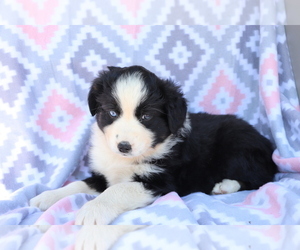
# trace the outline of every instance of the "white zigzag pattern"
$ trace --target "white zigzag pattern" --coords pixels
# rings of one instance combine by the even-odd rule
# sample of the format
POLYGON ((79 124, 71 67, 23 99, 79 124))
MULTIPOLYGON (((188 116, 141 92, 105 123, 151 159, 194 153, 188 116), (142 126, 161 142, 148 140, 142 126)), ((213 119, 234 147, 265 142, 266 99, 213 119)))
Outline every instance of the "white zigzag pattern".
MULTIPOLYGON (((118 223, 115 224, 129 224, 127 225, 133 224, 133 221, 138 218, 140 219, 142 223, 146 224, 157 225, 179 225, 177 224, 186 225, 190 225, 191 221, 187 219, 172 218, 172 219, 166 215, 159 215, 154 211, 152 212, 146 211, 142 209, 137 209, 139 210, 134 210, 134 212, 126 212, 119 218, 118 219, 118 223)), ((178 208, 177 206, 174 207, 178 208)))
MULTIPOLYGON (((183 244, 175 240, 171 242, 164 238, 160 235, 156 235, 152 233, 150 234, 146 227, 130 233, 128 233, 121 238, 119 240, 116 244, 120 249, 130 249, 136 242, 143 248, 148 248, 152 250, 167 249, 171 249, 178 250, 176 249, 192 250, 196 249, 190 245, 188 241, 183 244)), ((168 226, 162 225, 164 226, 151 226, 151 229, 156 228, 160 231, 163 230, 166 234, 171 232, 176 233, 178 230, 179 227, 181 230, 185 229, 181 226, 168 226)), ((183 237, 181 233, 178 238, 183 237)))
MULTIPOLYGON (((4 0, 4 3, 9 6, 12 10, 17 12, 18 14, 19 19, 23 19, 23 24, 30 25, 38 25, 41 23, 37 23, 36 16, 39 14, 37 14, 33 16, 25 10, 22 6, 19 1, 13 0, 4 0)), ((55 10, 53 14, 50 19, 51 19, 47 25, 50 24, 59 24, 61 19, 67 10, 68 13, 70 7, 68 1, 59 1, 59 4, 57 5, 55 10)), ((45 8, 45 1, 41 2, 42 1, 34 1, 34 5, 35 4, 39 7, 41 11, 46 11, 48 10, 43 8, 45 8)), ((6 23, 8 24, 12 24, 11 21, 10 23, 6 23)), ((44 26, 47 23, 43 23, 44 26)))
POLYGON ((3 111, 9 115, 13 117, 13 119, 17 119, 18 116, 20 111, 21 111, 23 106, 26 102, 27 98, 29 98, 30 89, 35 83, 38 78, 38 76, 41 72, 41 69, 37 68, 34 64, 29 62, 27 58, 22 56, 21 53, 16 50, 16 47, 11 46, 5 41, 3 41, 0 37, 0 48, 2 48, 5 52, 10 54, 12 58, 17 58, 18 62, 24 66, 30 73, 24 80, 25 86, 21 86, 21 91, 18 93, 17 98, 14 102, 14 106, 12 108, 9 104, 5 103, 4 103, 2 99, 0 99, 0 110, 3 111))
POLYGON ((204 67, 206 66, 214 51, 206 41, 201 37, 199 33, 195 32, 191 27, 187 26, 181 26, 181 27, 186 34, 188 34, 191 40, 195 41, 196 44, 198 44, 200 48, 204 50, 205 54, 203 54, 201 60, 197 62, 197 66, 193 69, 193 71, 190 75, 188 80, 185 83, 183 89, 183 93, 187 93, 194 84, 195 86, 195 82, 199 80, 198 76, 201 72, 202 73, 204 67))
MULTIPOLYGON (((152 23, 157 24, 166 24, 168 22, 167 17, 173 13, 171 13, 172 9, 172 6, 173 8, 175 4, 175 0, 171 0, 167 1, 163 1, 164 5, 165 4, 163 11, 160 12, 159 15, 156 20, 152 20, 155 21, 152 23)), ((160 1, 158 2, 161 4, 163 3, 160 1)))
POLYGON ((16 142, 15 147, 11 152, 11 153, 2 164, 2 173, 6 174, 10 172, 8 171, 15 166, 14 162, 18 160, 18 158, 21 153, 23 148, 31 152, 36 156, 47 164, 55 165, 56 167, 54 173, 50 177, 49 183, 49 187, 55 188, 52 185, 55 181, 60 172, 60 170, 64 165, 67 161, 67 159, 65 158, 59 158, 54 156, 50 156, 48 153, 44 153, 38 146, 39 145, 34 144, 29 140, 25 140, 24 138, 20 137, 19 138, 16 142))
MULTIPOLYGON (((55 33, 51 38, 47 45, 47 49, 43 49, 33 40, 29 38, 27 34, 22 31, 19 27, 15 26, 11 26, 11 31, 19 36, 19 38, 23 41, 25 45, 29 46, 32 50, 37 52, 39 56, 43 57, 44 61, 49 61, 53 55, 54 50, 58 47, 58 43, 62 41, 62 37, 66 34, 68 27, 69 26, 60 25, 59 24, 58 29, 55 33)), ((43 33, 46 26, 40 25, 36 25, 32 27, 39 28, 40 28, 43 33)))
POLYGON ((138 35, 136 39, 134 38, 130 35, 122 28, 118 25, 117 26, 113 25, 111 26, 110 26, 112 30, 115 30, 120 36, 124 37, 124 39, 128 44, 128 45, 132 46, 133 50, 138 51, 140 47, 147 38, 148 33, 151 31, 152 26, 150 25, 142 26, 140 32, 136 35, 138 35))
MULTIPOLYGON (((208 1, 204 0, 199 1, 171 0, 166 1, 148 0, 140 3, 139 9, 136 9, 136 17, 128 10, 127 6, 119 0, 112 0, 106 3, 110 5, 108 10, 115 9, 114 14, 106 10, 105 5, 101 5, 92 0, 76 1, 76 5, 69 1, 59 1, 52 14, 47 13, 45 1, 32 1, 34 5, 39 8, 40 13, 30 13, 19 1, 13 0, 4 0, 3 7, 7 8, 12 16, 8 21, 0 16, 1 23, 6 24, 13 23, 17 20, 22 23, 29 25, 38 25, 41 20, 43 25, 48 24, 65 24, 70 25, 91 24, 84 20, 88 17, 86 13, 92 13, 93 17, 96 22, 92 24, 103 24, 107 25, 122 24, 134 25, 135 24, 169 24, 171 20, 167 19, 178 10, 184 9, 185 15, 192 19, 192 24, 212 25, 221 24, 235 25, 244 24, 252 25, 257 24, 265 25, 284 24, 286 19, 284 0, 266 0, 253 2, 244 0, 236 1, 232 6, 232 1, 228 0, 219 1, 219 4, 212 0, 208 1), (39 15, 44 12, 49 20, 43 20, 39 15), (247 20, 242 20, 246 23, 241 23, 242 19, 245 14, 249 16, 247 20), (13 18, 17 15, 18 19, 13 18)), ((176 24, 181 24, 185 17, 178 16, 176 24)))
MULTIPOLYGON (((125 5, 120 3, 120 0, 111 0, 110 2, 114 7, 116 10, 116 12, 120 13, 126 21, 126 24, 131 25, 139 24, 143 24, 145 19, 149 13, 149 8, 150 10, 151 5, 154 0, 143 1, 143 2, 137 12, 137 16, 136 17, 134 16, 127 10, 125 5)), ((121 24, 116 22, 113 24, 121 24)), ((170 2, 173 1, 175 0, 170 0, 170 2)), ((140 1, 136 1, 136 3, 138 2, 140 1)), ((163 4, 163 2, 160 3, 163 4)))
POLYGON ((271 225, 273 226, 260 226, 246 227, 245 233, 249 234, 255 238, 257 242, 261 242, 261 244, 266 244, 270 250, 276 249, 281 250, 279 249, 284 249, 283 246, 284 237, 283 236, 284 227, 271 225), (268 231, 269 230, 271 235, 266 235, 265 231, 268 231), (280 238, 275 234, 279 233, 280 238), (275 231, 280 231, 278 232, 273 232, 275 231))
POLYGON ((36 182, 40 183, 42 182, 42 178, 45 177, 45 173, 43 172, 39 172, 39 170, 38 169, 33 167, 32 164, 26 163, 24 166, 24 170, 20 170, 20 176, 18 177, 16 177, 16 182, 19 183, 26 183, 26 185, 32 185, 38 183, 36 182), (32 178, 33 177, 35 178, 32 178))
MULTIPOLYGON (((235 36, 233 37, 231 41, 231 45, 227 47, 227 51, 231 51, 232 55, 237 55, 239 56, 234 56, 234 59, 238 61, 239 65, 247 72, 250 77, 253 77, 253 81, 258 82, 259 78, 258 74, 257 69, 255 69, 253 64, 249 63, 248 64, 247 58, 245 58, 240 48, 241 47, 236 46, 236 44, 240 42, 241 34, 245 31, 245 27, 243 25, 239 30, 235 32, 235 36)), ((258 38, 259 40, 258 31, 255 31, 256 34, 254 36, 250 37, 250 41, 247 42, 246 46, 248 47, 258 56, 259 50, 258 52, 259 47, 255 47, 256 43, 254 40, 255 38, 256 42, 258 38)))
MULTIPOLYGON (((110 14, 105 12, 105 8, 101 8, 96 4, 94 0, 84 0, 83 2, 82 0, 78 8, 81 11, 77 11, 75 16, 71 19, 71 24, 74 25, 80 25, 84 24, 83 20, 87 17, 87 13, 91 11, 92 16, 97 19, 98 23, 95 23, 95 25, 98 24, 113 25, 115 20, 110 19, 108 15, 108 14, 110 14)), ((104 4, 109 4, 108 2, 104 4)))
POLYGON ((246 206, 241 206, 240 209, 248 211, 251 214, 259 216, 262 220, 266 220, 272 222, 272 224, 278 224, 282 221, 282 217, 285 213, 286 211, 284 204, 286 204, 285 191, 281 189, 277 189, 276 196, 277 197, 271 197, 271 196, 267 194, 267 190, 271 187, 262 186, 258 191, 254 191, 253 195, 251 198, 251 204, 246 206), (272 207, 272 203, 270 201, 271 198, 273 198, 280 207, 274 208, 273 209, 277 212, 279 216, 277 217, 272 213, 268 213, 262 210, 270 209, 272 207))
POLYGON ((157 58, 156 60, 155 55, 159 54, 159 50, 162 49, 164 44, 167 40, 174 28, 173 26, 165 26, 165 29, 161 36, 157 38, 156 43, 152 45, 152 48, 149 48, 148 53, 149 54, 145 55, 145 59, 147 62, 148 60, 150 64, 155 70, 157 72, 161 75, 166 75, 171 76, 171 72, 168 70, 167 70, 165 66, 161 64, 161 63, 157 58))
POLYGON ((10 85, 13 81, 13 76, 15 76, 17 74, 15 70, 11 70, 8 66, 4 65, 0 62, 0 75, 4 76, 4 80, 1 76, 1 80, 0 85, 5 91, 9 90, 10 85))
POLYGON ((232 249, 245 250, 250 248, 244 244, 242 245, 238 243, 234 240, 234 231, 238 230, 238 227, 234 226, 192 226, 191 228, 193 232, 192 233, 194 238, 198 245, 199 249, 232 249), (228 237, 228 234, 227 236, 229 229, 233 238, 228 237), (200 240, 204 238, 207 240, 203 241, 200 240))
POLYGON ((10 127, 5 126, 5 124, 4 123, 0 123, 0 147, 4 146, 6 141, 9 137, 9 133, 12 131, 10 127))
POLYGON ((218 41, 221 42, 223 37, 226 33, 227 30, 230 29, 231 26, 229 25, 220 25, 218 30, 216 27, 216 25, 209 25, 208 27, 207 25, 207 30, 209 30, 218 41))
POLYGON ((288 95, 287 96, 285 92, 284 98, 285 96, 286 98, 284 103, 281 104, 285 106, 286 108, 289 103, 292 107, 291 106, 291 110, 295 110, 295 107, 299 106, 299 104, 296 87, 295 86, 295 82, 291 79, 290 79, 286 82, 284 82, 284 81, 280 83, 280 92, 283 93, 286 91, 284 90, 288 91, 288 95))
POLYGON ((252 92, 247 85, 244 84, 232 69, 227 63, 226 64, 223 58, 218 60, 220 61, 219 62, 215 67, 214 71, 211 72, 211 76, 210 78, 206 80, 208 84, 203 85, 203 89, 199 90, 197 94, 195 94, 194 101, 189 104, 192 106, 190 107, 196 109, 194 110, 198 110, 205 111, 199 107, 199 103, 203 101, 205 97, 205 93, 206 93, 210 90, 212 85, 215 81, 219 74, 221 70, 224 70, 231 81, 233 81, 238 90, 248 98, 243 99, 239 107, 238 106, 237 114, 242 117, 244 116, 244 112, 255 96, 255 93, 252 92))
POLYGON ((199 7, 200 5, 201 4, 199 2, 195 1, 188 1, 183 0, 179 1, 180 4, 175 7, 179 8, 183 8, 189 15, 189 17, 193 19, 194 23, 198 25, 207 25, 211 24, 206 21, 208 20, 205 20, 205 16, 200 14, 199 12, 199 8, 193 5, 196 3, 199 3, 199 7))
POLYGON ((92 26, 82 27, 75 40, 73 40, 68 52, 66 52, 64 57, 61 59, 60 63, 57 67, 58 70, 63 72, 64 75, 70 78, 75 84, 79 86, 83 89, 86 90, 90 88, 90 85, 87 85, 85 81, 77 74, 72 71, 67 65, 71 63, 71 58, 74 58, 76 52, 82 44, 82 43, 86 38, 88 33, 94 38, 98 40, 106 49, 112 53, 118 55, 119 59, 121 59, 121 64, 125 65, 130 64, 132 59, 126 56, 126 54, 121 51, 119 47, 115 45, 113 41, 108 40, 108 37, 105 36, 96 28, 92 26))
MULTIPOLYGON (((205 213, 209 213, 209 215, 213 220, 217 220, 221 222, 222 224, 231 225, 246 225, 247 223, 247 221, 243 220, 239 220, 231 215, 227 213, 216 209, 219 209, 217 205, 214 209, 214 207, 208 206, 204 204, 199 205, 195 208, 194 208, 192 212, 197 220, 199 220, 202 218, 200 217, 203 212, 205 213)), ((211 222, 213 225, 217 223, 212 221, 211 222)))
MULTIPOLYGON (((229 25, 232 23, 228 20, 234 16, 231 12, 229 16, 227 12, 225 17, 223 14, 228 8, 225 7, 230 4, 230 0, 225 0, 219 1, 219 6, 216 6, 216 2, 215 0, 211 1, 207 1, 203 4, 206 4, 209 8, 214 14, 216 19, 218 19, 218 23, 220 21, 222 21, 222 24, 226 24, 229 25)), ((240 2, 236 2, 238 6, 242 1, 238 1, 240 2)), ((239 20, 238 18, 237 20, 239 20)))

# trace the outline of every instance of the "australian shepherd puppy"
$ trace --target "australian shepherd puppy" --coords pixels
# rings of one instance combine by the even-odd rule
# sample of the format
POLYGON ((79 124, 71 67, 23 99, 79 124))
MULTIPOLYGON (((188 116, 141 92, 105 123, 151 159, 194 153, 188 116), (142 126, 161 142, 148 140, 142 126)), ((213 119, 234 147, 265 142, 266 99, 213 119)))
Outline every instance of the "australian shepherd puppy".
POLYGON ((90 159, 92 176, 82 181, 77 181, 59 189, 45 192, 31 200, 31 204, 45 210, 61 198, 77 193, 99 194, 95 199, 85 204, 77 213, 75 224, 99 225, 108 224, 123 212, 145 206, 160 196, 175 190, 181 197, 194 192, 202 192, 208 194, 225 194, 245 190, 257 189, 264 184, 272 181, 278 169, 272 160, 273 149, 270 141, 261 135, 248 123, 232 115, 213 115, 205 113, 187 113, 187 102, 179 88, 170 80, 161 79, 141 66, 134 66, 124 68, 109 67, 107 71, 101 72, 93 82, 88 97, 88 102, 91 114, 96 117, 96 121, 92 128, 90 159))

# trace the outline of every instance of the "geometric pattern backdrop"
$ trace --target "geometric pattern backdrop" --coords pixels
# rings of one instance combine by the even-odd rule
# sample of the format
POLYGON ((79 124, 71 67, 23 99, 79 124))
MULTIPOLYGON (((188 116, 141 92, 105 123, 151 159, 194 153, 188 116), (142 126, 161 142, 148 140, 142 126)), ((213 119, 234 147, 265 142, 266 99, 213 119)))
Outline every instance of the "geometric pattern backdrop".
POLYGON ((66 0, 62 1, 58 0, 4 0, 0 2, 0 20, 0 24, 11 24, 18 25, 22 24, 35 25, 47 25, 51 24, 64 25, 96 25, 100 24, 111 25, 131 25, 142 24, 147 25, 154 24, 171 25, 176 24, 199 25, 267 25, 284 24, 286 20, 284 0, 241 0, 237 1, 225 0, 170 0, 166 1, 154 0, 111 0, 107 2, 91 0, 66 0))
POLYGON ((3 0, 0 5, 0 47, 0 224, 5 225, 63 225, 43 235, 34 228, 26 227, 7 227, 0 231, 0 242, 4 249, 20 249, 24 241, 28 249, 39 248, 62 249, 72 246, 77 228, 71 226, 76 212, 83 204, 94 197, 80 194, 64 199, 44 213, 35 208, 28 207, 28 200, 45 190, 60 187, 65 184, 89 176, 88 165, 89 128, 93 121, 90 116, 86 101, 91 82, 98 72, 110 65, 121 66, 140 64, 164 78, 172 78, 180 85, 188 100, 190 112, 203 111, 216 114, 232 113, 248 121, 273 142, 276 148, 272 157, 283 173, 278 174, 274 183, 269 183, 256 191, 247 191, 215 197, 197 193, 181 198, 175 193, 168 194, 147 207, 121 215, 113 224, 180 225, 183 227, 150 227, 122 239, 114 249, 157 249, 174 243, 174 249, 208 249, 208 243, 215 245, 217 249, 233 249, 244 242, 245 229, 251 236, 250 247, 258 249, 280 249, 281 245, 295 250, 299 245, 299 229, 270 227, 248 228, 249 224, 263 225, 270 224, 300 224, 299 204, 300 170, 300 108, 288 52, 283 24, 285 20, 284 1, 242 1, 235 2, 227 0, 201 1, 114 0, 106 2, 104 9, 102 1, 74 0, 70 6, 67 1, 3 0), (226 229, 196 226, 200 225, 245 225, 231 229, 240 237, 230 238, 226 229), (286 235, 293 235, 294 241, 287 241, 286 235), (64 241, 58 240, 63 235, 64 241))
MULTIPOLYGON (((295 119, 299 114, 299 105, 290 65, 282 26, 190 26, 186 25, 154 26, 46 26, 40 27, 27 25, 19 26, 2 26, 0 39, 1 89, 0 110, 2 119, 0 123, 2 140, 1 145, 2 172, 0 178, 3 182, 1 189, 14 191, 24 186, 36 183, 42 183, 51 188, 59 187, 65 182, 68 174, 75 171, 85 150, 92 120, 87 109, 86 98, 92 79, 108 65, 126 66, 139 63, 164 78, 170 77, 180 84, 188 100, 191 112, 204 111, 218 114, 233 113, 247 120, 276 143, 277 149, 274 156, 282 170, 299 171, 298 160, 293 164, 286 165, 283 158, 299 157, 299 119, 295 119), (272 40, 274 36, 278 36, 276 47, 272 40)), ((78 179, 84 174, 79 172, 78 179)))

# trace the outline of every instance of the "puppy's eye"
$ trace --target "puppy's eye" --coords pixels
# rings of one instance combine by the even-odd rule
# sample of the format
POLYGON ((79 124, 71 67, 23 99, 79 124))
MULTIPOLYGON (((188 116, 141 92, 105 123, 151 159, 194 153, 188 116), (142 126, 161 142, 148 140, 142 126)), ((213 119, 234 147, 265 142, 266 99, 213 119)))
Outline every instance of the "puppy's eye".
POLYGON ((145 114, 141 116, 141 121, 148 121, 152 119, 153 117, 153 116, 149 114, 145 114))
POLYGON ((110 112, 109 110, 109 115, 113 118, 117 118, 118 117, 118 113, 116 111, 112 110, 110 112))

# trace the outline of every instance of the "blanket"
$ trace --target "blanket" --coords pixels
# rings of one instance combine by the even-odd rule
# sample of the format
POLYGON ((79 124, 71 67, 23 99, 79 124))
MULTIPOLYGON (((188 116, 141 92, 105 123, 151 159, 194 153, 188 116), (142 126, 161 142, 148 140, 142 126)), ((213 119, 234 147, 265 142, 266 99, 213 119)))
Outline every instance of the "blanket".
MULTIPOLYGON (((91 81, 99 71, 110 65, 119 66, 142 65, 162 77, 171 78, 180 84, 189 104, 189 111, 194 112, 204 111, 214 114, 232 113, 248 121, 262 134, 271 140, 275 147, 273 158, 280 171, 273 182, 266 184, 259 189, 223 195, 210 196, 202 193, 194 193, 181 198, 174 192, 165 195, 146 207, 126 212, 114 220, 112 225, 148 225, 148 227, 123 235, 112 249, 296 249, 300 247, 299 227, 293 226, 300 223, 300 108, 287 47, 283 25, 241 25, 237 26, 221 25, 118 25, 2 25, 0 29, 0 139, 1 168, 0 173, 0 245, 5 249, 73 249, 76 236, 80 228, 74 224, 75 213, 88 201, 96 197, 91 195, 79 194, 64 198, 44 212, 28 205, 30 199, 46 190, 58 188, 76 180, 82 180, 90 175, 88 168, 89 129, 94 120, 89 113, 86 100, 91 81), (50 225, 48 231, 40 230, 50 225)), ((168 1, 173 9, 187 11, 189 15, 179 15, 185 22, 199 6, 193 6, 186 0, 177 8, 172 1, 168 1)), ((3 1, 8 11, 1 14, 2 19, 12 20, 11 13, 20 9, 20 4, 3 1)), ((50 3, 47 14, 45 5, 35 8, 43 10, 44 16, 39 15, 41 23, 51 14, 61 7, 57 1, 51 1, 58 4, 55 9, 50 3)), ((248 18, 252 20, 257 12, 255 7, 246 5, 246 1, 239 1, 244 10, 249 8, 248 18)), ((217 7, 214 13, 220 20, 223 14, 225 2, 213 1, 217 7)), ((91 8, 87 15, 89 20, 95 16, 93 5, 104 12, 94 1, 83 1, 91 8)), ((131 10, 146 8, 146 1, 134 1, 134 7, 121 2, 131 10)), ((25 4, 20 18, 34 10, 35 2, 26 1, 33 6, 28 10, 25 4)), ((277 16, 280 21, 285 12, 278 12, 277 16)), ((112 1, 106 5, 108 9, 117 2, 112 1)), ((227 2, 226 8, 236 8, 227 2)), ((245 17, 234 12, 236 17, 245 17)), ((280 5, 283 1, 274 1, 280 5)), ((152 8, 157 1, 152 1, 152 8)))

